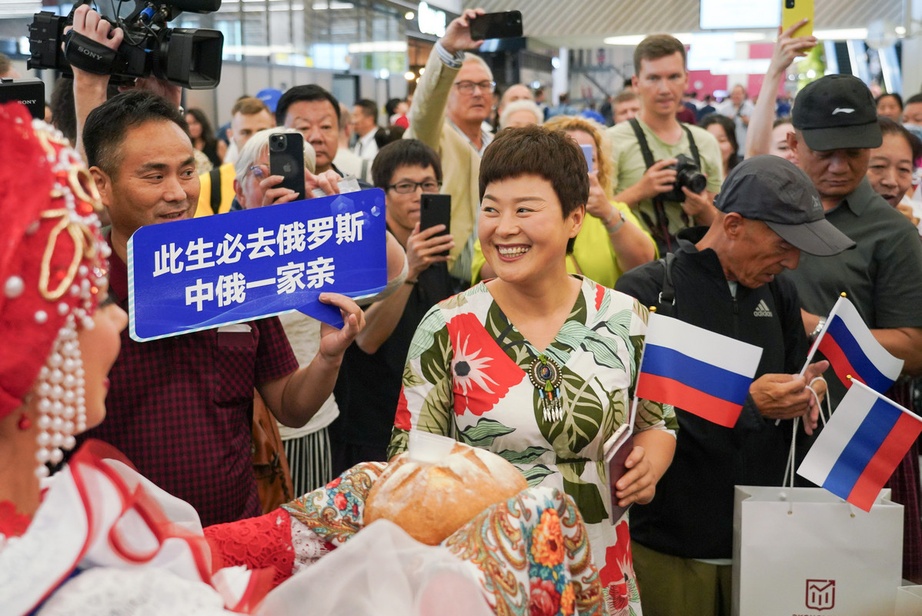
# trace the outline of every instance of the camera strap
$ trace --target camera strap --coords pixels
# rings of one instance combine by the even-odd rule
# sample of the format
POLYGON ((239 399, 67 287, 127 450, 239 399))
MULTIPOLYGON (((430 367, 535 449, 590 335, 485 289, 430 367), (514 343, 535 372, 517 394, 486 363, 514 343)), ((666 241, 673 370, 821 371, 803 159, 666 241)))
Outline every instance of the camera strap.
MULTIPOLYGON (((656 219, 655 224, 646 213, 640 212, 641 216, 660 248, 665 248, 666 252, 672 253, 672 238, 668 229, 668 222, 663 201, 659 196, 652 199, 656 219)), ((637 139, 647 170, 656 162, 640 123, 636 118, 631 118, 629 123, 637 139)), ((692 133, 685 123, 680 122, 680 125, 687 135, 690 150, 696 165, 701 168, 700 154, 692 133)), ((683 210, 682 218, 686 225, 690 222, 683 210)))
MULTIPOLYGON (((644 160, 645 164, 648 169, 655 163, 655 160, 644 133, 637 119, 632 117, 629 122, 637 138, 644 160)), ((686 124, 680 122, 680 125, 687 135, 690 150, 693 158, 697 166, 701 168, 700 154, 692 133, 686 124)))
POLYGON ((74 31, 70 30, 65 36, 64 52, 67 60, 71 66, 94 74, 109 75, 117 70, 117 63, 119 59, 118 52, 107 47, 74 31))

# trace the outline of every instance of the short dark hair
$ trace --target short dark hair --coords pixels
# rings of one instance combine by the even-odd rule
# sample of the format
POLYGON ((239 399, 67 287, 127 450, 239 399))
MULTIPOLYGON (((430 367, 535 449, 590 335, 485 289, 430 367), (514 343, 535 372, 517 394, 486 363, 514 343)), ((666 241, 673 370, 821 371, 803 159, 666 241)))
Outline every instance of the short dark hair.
POLYGON ((151 121, 176 123, 188 136, 188 126, 181 111, 167 100, 149 92, 133 90, 116 95, 90 112, 83 130, 83 142, 89 166, 97 166, 111 176, 117 176, 117 168, 120 162, 119 150, 129 129, 151 121))
POLYGON ((913 104, 922 103, 922 93, 918 93, 913 95, 906 99, 904 103, 904 107, 913 104))
POLYGON ((686 61, 686 52, 685 45, 676 38, 668 34, 653 34, 642 40, 635 49, 633 58, 635 75, 640 74, 642 60, 656 60, 680 52, 684 68, 686 61))
POLYGON ((900 123, 886 117, 879 117, 878 122, 883 136, 890 134, 901 136, 905 139, 910 147, 914 169, 917 160, 922 156, 922 140, 906 128, 900 123))
POLYGON ((389 126, 385 128, 378 128, 375 134, 375 142, 379 149, 395 141, 401 140, 406 130, 406 129, 399 126, 389 126))
POLYGON ((391 183, 393 175, 400 166, 412 166, 427 167, 432 166, 437 180, 442 182, 442 171, 438 154, 430 147, 421 141, 414 139, 401 139, 388 144, 379 150, 374 159, 372 166, 372 180, 375 187, 385 189, 391 183))
POLYGON ((376 102, 369 99, 360 99, 355 102, 355 106, 361 108, 364 114, 369 117, 372 117, 376 125, 378 122, 378 108, 376 102))
MULTIPOLYGON (((586 160, 581 149, 574 140, 561 130, 549 130, 540 126, 527 126, 518 128, 507 128, 501 131, 485 151, 480 165, 479 196, 481 201, 489 184, 528 175, 536 175, 550 182, 561 204, 563 220, 576 209, 586 205, 589 194, 589 181, 586 169, 586 160)), ((571 253, 574 239, 572 237, 566 249, 571 253)))
POLYGON ((896 93, 883 93, 875 99, 875 105, 879 104, 882 99, 887 98, 892 98, 896 101, 898 105, 901 110, 903 109, 904 103, 902 98, 900 94, 896 93))
POLYGON ((385 111, 389 117, 395 114, 397 107, 405 99, 395 98, 390 98, 385 104, 385 111))
MULTIPOLYGON (((73 91, 73 79, 69 77, 59 77, 54 83, 50 99, 50 104, 52 111, 52 123, 54 127, 61 131, 71 144, 75 144, 77 139, 77 125, 73 91)), ((115 96, 119 93, 116 84, 110 83, 107 87, 107 99, 115 96)))
POLYGON ((256 115, 264 111, 271 115, 272 113, 264 102, 258 98, 246 96, 239 97, 230 111, 232 117, 238 113, 247 116, 251 116, 256 115))
POLYGON ((698 126, 704 129, 713 124, 717 124, 722 127, 733 150, 733 154, 730 159, 729 168, 732 169, 739 161, 738 157, 739 153, 739 145, 736 134, 736 126, 734 120, 722 114, 714 112, 706 115, 700 120, 698 126))
POLYGON ((306 85, 294 86, 286 91, 280 98, 277 104, 275 113, 277 125, 284 126, 285 119, 289 107, 294 103, 304 101, 310 102, 317 101, 328 101, 332 106, 337 123, 339 124, 340 105, 338 100, 327 90, 315 84, 306 85))

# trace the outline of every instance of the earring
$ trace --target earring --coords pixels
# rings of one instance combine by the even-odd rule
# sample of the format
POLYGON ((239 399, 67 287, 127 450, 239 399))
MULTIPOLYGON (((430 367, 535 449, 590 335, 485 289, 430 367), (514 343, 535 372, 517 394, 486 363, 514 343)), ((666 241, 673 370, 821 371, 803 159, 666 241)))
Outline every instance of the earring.
POLYGON ((18 421, 17 425, 18 429, 22 431, 26 431, 30 429, 32 425, 31 419, 24 413, 23 413, 18 421))
POLYGON ((74 435, 86 429, 84 369, 77 336, 75 315, 71 314, 62 328, 46 363, 41 369, 37 380, 36 390, 38 397, 37 407, 39 411, 38 424, 40 430, 37 437, 39 446, 36 456, 37 466, 36 473, 40 478, 48 475, 46 463, 59 464, 63 458, 63 450, 71 450, 76 444, 74 435))

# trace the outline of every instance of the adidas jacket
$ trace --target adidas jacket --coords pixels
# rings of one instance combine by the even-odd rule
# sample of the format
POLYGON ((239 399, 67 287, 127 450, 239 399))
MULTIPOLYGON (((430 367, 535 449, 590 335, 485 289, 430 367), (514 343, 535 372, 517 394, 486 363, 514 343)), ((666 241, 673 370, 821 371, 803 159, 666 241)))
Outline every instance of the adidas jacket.
MULTIPOLYGON (((632 540, 661 553, 696 559, 731 559, 734 485, 781 485, 791 437, 791 421, 764 420, 749 399, 734 429, 725 428, 675 408, 679 423, 675 460, 659 482, 654 500, 647 506, 634 506, 630 515, 632 540)), ((694 244, 707 232, 705 227, 682 230, 678 236, 680 245, 672 265, 672 278, 675 289, 675 318, 764 348, 757 376, 767 373, 797 373, 805 362, 808 345, 801 319, 798 298, 793 284, 782 275, 769 284, 753 290, 740 285, 734 299, 715 251, 698 251, 694 244)), ((633 296, 646 306, 656 305, 665 272, 661 262, 652 262, 627 272, 616 282, 616 289, 633 296)))

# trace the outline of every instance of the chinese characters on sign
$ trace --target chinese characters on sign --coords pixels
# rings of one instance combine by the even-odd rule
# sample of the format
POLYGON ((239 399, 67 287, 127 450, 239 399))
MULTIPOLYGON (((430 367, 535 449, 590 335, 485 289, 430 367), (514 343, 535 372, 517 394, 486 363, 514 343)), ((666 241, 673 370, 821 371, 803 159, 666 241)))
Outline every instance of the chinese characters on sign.
POLYGON ((159 338, 299 309, 309 314, 319 307, 318 318, 330 307, 317 305, 320 292, 337 292, 355 297, 374 293, 386 284, 384 194, 376 189, 203 218, 142 227, 129 241, 130 334, 137 340, 159 338))

